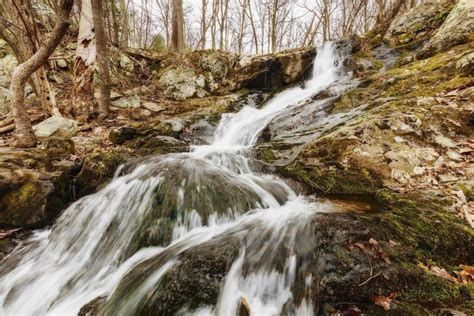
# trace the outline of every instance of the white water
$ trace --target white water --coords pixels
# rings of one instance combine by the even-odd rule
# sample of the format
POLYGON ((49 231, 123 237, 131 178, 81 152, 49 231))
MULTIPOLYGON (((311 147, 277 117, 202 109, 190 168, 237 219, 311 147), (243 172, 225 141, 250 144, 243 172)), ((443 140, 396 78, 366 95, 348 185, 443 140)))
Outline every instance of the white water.
MULTIPOLYGON (((322 211, 325 206, 310 204, 303 197, 299 197, 281 180, 273 176, 253 173, 245 153, 255 144, 260 133, 278 113, 307 100, 336 81, 341 62, 331 44, 327 44, 319 50, 315 59, 312 78, 302 87, 290 88, 278 94, 260 109, 247 106, 237 113, 224 115, 215 133, 215 141, 210 145, 193 147, 191 153, 170 155, 164 158, 153 158, 146 160, 126 175, 115 178, 106 188, 71 205, 60 217, 52 229, 37 232, 6 258, 0 271, 0 315, 75 315, 83 305, 101 295, 112 295, 124 275, 139 263, 167 252, 167 263, 150 275, 139 288, 132 289, 127 301, 116 309, 122 315, 133 314, 146 294, 177 261, 181 252, 226 234, 245 240, 241 253, 227 275, 217 305, 191 312, 200 314, 235 315, 240 299, 245 298, 250 304, 253 315, 270 315, 279 313, 286 302, 292 300, 291 286, 295 282, 296 258, 292 253, 299 231, 307 225, 309 217, 317 210, 322 211), (169 167, 176 165, 190 173, 189 178, 183 180, 175 195, 179 211, 173 231, 171 244, 166 247, 151 247, 142 249, 129 258, 127 252, 134 233, 152 205, 154 190, 165 180, 169 167), (257 208, 244 214, 230 205, 224 212, 212 214, 206 219, 201 216, 199 210, 185 208, 185 182, 207 174, 218 175, 239 187, 245 188, 257 196, 257 208), (245 276, 242 270, 246 260, 261 261, 284 260, 283 270, 278 271, 270 264, 263 264, 245 276), (284 246, 291 250, 287 258, 278 258, 277 249, 284 246), (257 244, 262 246, 254 249, 257 244)), ((297 315, 312 315, 311 298, 306 298, 294 309, 297 315)))

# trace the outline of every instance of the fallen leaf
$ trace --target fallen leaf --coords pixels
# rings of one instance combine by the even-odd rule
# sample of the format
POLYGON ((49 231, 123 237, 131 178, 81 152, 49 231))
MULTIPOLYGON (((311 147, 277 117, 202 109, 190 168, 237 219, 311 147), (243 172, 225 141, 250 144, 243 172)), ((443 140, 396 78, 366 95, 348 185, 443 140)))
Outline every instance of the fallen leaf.
POLYGON ((345 312, 344 310, 344 315, 347 316, 358 316, 362 315, 362 311, 356 306, 350 306, 345 312))
POLYGON ((458 280, 447 272, 444 268, 441 268, 436 266, 430 265, 426 265, 420 264, 420 268, 421 267, 436 276, 443 278, 450 281, 454 283, 458 283, 458 280))
POLYGON ((474 266, 464 265, 459 266, 463 269, 459 272, 457 272, 460 282, 465 284, 474 282, 474 266))
POLYGON ((381 307, 386 311, 390 310, 390 305, 392 300, 396 297, 396 293, 391 293, 391 294, 387 296, 379 295, 373 295, 371 298, 374 303, 375 304, 381 307))

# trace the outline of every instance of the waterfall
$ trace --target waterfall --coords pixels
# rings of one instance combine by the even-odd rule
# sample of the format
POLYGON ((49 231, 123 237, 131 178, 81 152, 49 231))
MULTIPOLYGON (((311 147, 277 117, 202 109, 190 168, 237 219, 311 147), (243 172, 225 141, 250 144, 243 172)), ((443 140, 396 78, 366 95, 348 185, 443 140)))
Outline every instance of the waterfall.
POLYGON ((218 315, 235 315, 241 298, 248 300, 254 315, 274 315, 291 305, 294 314, 310 316, 313 312, 310 293, 311 275, 304 275, 306 291, 302 298, 295 298, 291 288, 299 276, 297 272, 299 248, 304 240, 311 242, 309 225, 312 214, 325 209, 326 205, 307 202, 278 177, 253 172, 250 166, 247 153, 255 144, 262 130, 279 113, 306 101, 338 80, 343 61, 330 42, 319 49, 315 58, 312 76, 303 87, 298 86, 282 91, 260 108, 245 106, 239 113, 224 114, 216 130, 212 144, 192 147, 191 152, 148 158, 134 166, 126 167, 122 176, 117 176, 103 189, 74 203, 63 212, 51 229, 37 231, 5 259, 0 270, 0 315, 76 315, 81 307, 99 296, 106 296, 104 313, 112 315, 128 315, 136 313, 149 303, 147 293, 159 284, 168 271, 178 264, 180 255, 209 241, 236 240, 240 249, 226 276, 216 305, 193 310, 180 310, 181 314, 218 315), (143 238, 154 239, 159 246, 141 247, 143 238), (139 269, 139 282, 128 282, 136 267, 149 267, 139 269), (157 225, 160 229, 144 229, 158 216, 157 225), (170 231, 166 236, 164 226, 170 231))

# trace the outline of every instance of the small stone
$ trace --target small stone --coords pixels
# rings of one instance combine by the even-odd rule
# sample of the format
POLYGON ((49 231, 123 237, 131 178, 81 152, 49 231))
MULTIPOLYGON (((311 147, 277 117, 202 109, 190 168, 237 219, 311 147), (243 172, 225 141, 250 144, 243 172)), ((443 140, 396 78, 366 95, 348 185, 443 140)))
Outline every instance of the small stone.
POLYGON ((425 173, 426 169, 425 167, 415 166, 417 167, 414 167, 413 171, 415 175, 421 175, 425 173))
POLYGON ((459 179, 459 178, 453 175, 447 174, 441 174, 437 176, 440 183, 444 183, 458 181, 459 179))
POLYGON ((434 140, 436 143, 444 147, 451 148, 455 147, 456 145, 452 140, 442 135, 437 135, 434 140))
POLYGON ((120 98, 117 100, 112 101, 111 104, 112 106, 120 108, 139 108, 141 104, 141 100, 139 96, 135 95, 136 96, 120 98))
POLYGON ((135 128, 129 127, 120 127, 116 128, 112 128, 109 134, 109 139, 112 143, 122 145, 125 141, 133 139, 137 136, 138 132, 135 128))
POLYGON ((400 143, 407 141, 402 137, 396 136, 394 138, 395 142, 400 143))
POLYGON ((408 183, 410 179, 410 175, 406 172, 402 170, 394 169, 392 169, 391 175, 393 179, 397 180, 399 182, 404 184, 408 183))
POLYGON ((141 115, 147 117, 151 116, 151 111, 150 111, 146 109, 141 109, 140 112, 141 115))
POLYGON ((93 133, 95 134, 99 134, 103 132, 103 128, 101 127, 97 127, 93 129, 93 133))
POLYGON ((56 61, 56 65, 60 68, 68 68, 68 65, 65 59, 59 59, 57 60, 56 61))
POLYGON ((146 101, 142 103, 142 107, 146 108, 148 110, 155 112, 159 112, 164 110, 165 108, 165 107, 157 103, 149 101, 146 101))
POLYGON ((61 117, 51 117, 38 124, 33 128, 37 137, 49 137, 53 135, 59 137, 69 137, 73 136, 77 133, 78 123, 73 120, 61 117))
POLYGON ((454 151, 450 150, 447 153, 448 157, 452 159, 453 160, 458 161, 462 161, 462 156, 458 153, 454 151))

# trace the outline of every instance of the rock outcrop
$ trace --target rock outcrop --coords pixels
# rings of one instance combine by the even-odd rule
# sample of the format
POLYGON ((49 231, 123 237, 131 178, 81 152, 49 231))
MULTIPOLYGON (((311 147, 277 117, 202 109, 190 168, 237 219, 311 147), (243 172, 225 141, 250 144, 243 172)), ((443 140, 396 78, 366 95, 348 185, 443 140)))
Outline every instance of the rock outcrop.
POLYGON ((419 56, 428 56, 438 52, 443 51, 457 45, 465 44, 474 40, 474 3, 470 0, 460 0, 455 5, 450 12, 443 24, 431 38, 425 48, 420 52, 419 56))
MULTIPOLYGON (((327 194, 353 194, 372 195, 384 187, 403 193, 416 195, 421 200, 433 200, 463 218, 472 225, 474 220, 473 179, 472 159, 474 132, 469 122, 472 116, 473 88, 471 55, 474 51, 472 39, 469 43, 453 41, 449 46, 439 46, 440 51, 422 60, 417 60, 416 56, 427 48, 419 45, 420 38, 410 36, 421 20, 434 21, 443 14, 450 12, 444 23, 438 23, 436 28, 429 28, 429 33, 434 34, 429 43, 434 43, 462 12, 466 12, 469 5, 460 0, 451 11, 445 11, 441 5, 427 4, 425 12, 411 11, 395 20, 389 31, 389 36, 395 48, 386 47, 382 56, 377 52, 386 45, 381 44, 376 48, 369 47, 354 54, 356 65, 361 58, 378 67, 360 67, 357 71, 357 77, 363 83, 335 98, 328 92, 316 98, 314 110, 311 103, 286 115, 278 116, 269 126, 258 149, 258 157, 279 167, 282 173, 305 183, 313 190, 327 194), (304 117, 318 117, 317 122, 306 122, 304 117), (294 122, 299 117, 304 123, 303 128, 294 122), (387 54, 394 56, 392 61, 384 58, 387 54), (319 121, 327 123, 318 125, 319 121)), ((465 35, 464 27, 458 31, 465 35)), ((452 31, 452 37, 460 33, 452 31)))
POLYGON ((429 39, 444 21, 449 13, 453 5, 451 1, 447 1, 443 2, 428 2, 413 8, 406 13, 401 15, 393 20, 389 27, 385 36, 385 39, 389 40, 394 45, 403 45, 415 41, 419 42, 420 41, 429 39))
POLYGON ((13 227, 39 227, 51 223, 72 198, 70 190, 70 184, 67 172, 54 170, 50 160, 42 151, 38 150, 23 151, 13 150, 6 148, 0 148, 0 227, 6 228, 13 227))

